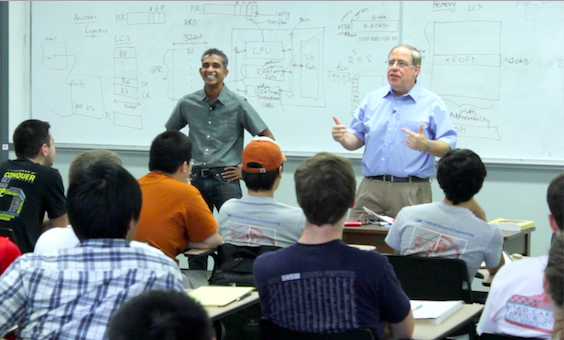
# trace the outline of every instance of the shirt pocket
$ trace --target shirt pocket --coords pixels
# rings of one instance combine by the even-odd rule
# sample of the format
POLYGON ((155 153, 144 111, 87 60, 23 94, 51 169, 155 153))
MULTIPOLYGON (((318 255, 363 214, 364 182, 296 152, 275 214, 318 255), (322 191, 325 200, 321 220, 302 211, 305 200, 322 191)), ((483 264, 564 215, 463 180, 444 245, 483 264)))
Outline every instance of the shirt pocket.
MULTIPOLYGON (((424 124, 423 129, 425 136, 427 136, 427 132, 426 130, 428 126, 428 122, 421 121, 407 120, 401 120, 400 123, 400 129, 403 128, 407 129, 415 133, 419 133, 419 128, 422 122, 424 124)), ((406 137, 408 133, 401 131, 404 137, 406 137)))
POLYGON ((217 120, 216 134, 216 138, 220 141, 225 143, 233 141, 237 139, 239 135, 237 116, 234 113, 229 115, 222 116, 217 120))

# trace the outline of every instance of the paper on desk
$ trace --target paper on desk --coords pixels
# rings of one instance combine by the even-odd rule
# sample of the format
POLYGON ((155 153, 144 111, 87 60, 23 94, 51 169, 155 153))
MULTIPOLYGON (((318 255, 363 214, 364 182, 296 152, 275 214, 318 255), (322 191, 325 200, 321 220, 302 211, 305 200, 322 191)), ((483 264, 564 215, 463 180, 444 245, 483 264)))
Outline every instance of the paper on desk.
POLYGON ((392 224, 394 220, 393 218, 386 216, 380 215, 376 213, 364 206, 363 205, 363 209, 369 214, 378 218, 379 219, 384 221, 390 224, 392 224))
POLYGON ((221 307, 227 305, 232 302, 240 300, 250 295, 255 288, 253 287, 244 287, 222 286, 203 286, 189 292, 188 294, 204 306, 221 307))

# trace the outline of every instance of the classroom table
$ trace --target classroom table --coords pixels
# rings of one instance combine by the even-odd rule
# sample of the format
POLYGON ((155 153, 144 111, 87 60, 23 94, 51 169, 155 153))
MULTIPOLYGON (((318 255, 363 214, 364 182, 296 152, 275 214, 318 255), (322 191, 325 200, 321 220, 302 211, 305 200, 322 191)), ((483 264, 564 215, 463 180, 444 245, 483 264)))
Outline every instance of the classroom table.
POLYGON ((419 340, 429 340, 442 339, 447 335, 465 326, 470 323, 482 312, 484 305, 480 304, 464 304, 462 309, 461 309, 438 325, 432 324, 425 324, 415 319, 415 327, 412 339, 419 340))
MULTIPOLYGON (((376 246, 377 250, 382 253, 394 253, 394 250, 385 243, 385 239, 389 231, 389 227, 374 225, 363 225, 359 227, 345 227, 343 233, 343 242, 348 243, 371 245, 376 246)), ((533 227, 522 231, 502 231, 504 242, 503 249, 510 254, 518 253, 529 257, 531 242, 531 233, 537 228, 533 227)))
MULTIPOLYGON (((259 296, 257 291, 253 291, 250 296, 244 298, 238 301, 235 301, 225 306, 221 307, 204 306, 205 310, 212 321, 217 321, 227 316, 235 313, 241 310, 260 303, 259 296)), ((186 289, 187 292, 191 291, 191 289, 186 289)))

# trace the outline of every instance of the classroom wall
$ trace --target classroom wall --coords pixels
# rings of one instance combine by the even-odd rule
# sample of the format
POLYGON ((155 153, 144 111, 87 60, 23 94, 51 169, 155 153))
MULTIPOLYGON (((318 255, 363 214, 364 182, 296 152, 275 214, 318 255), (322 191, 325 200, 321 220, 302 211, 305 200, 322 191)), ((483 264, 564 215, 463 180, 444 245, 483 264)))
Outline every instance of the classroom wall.
MULTIPOLYGON (((488 219, 493 219, 498 217, 535 220, 537 228, 532 234, 531 252, 534 257, 548 254, 550 238, 552 234, 548 222, 547 216, 549 212, 546 202, 546 190, 551 180, 562 171, 555 169, 538 169, 506 168, 495 166, 488 166, 488 174, 482 190, 476 197, 486 212, 488 219)), ((293 175, 296 169, 305 158, 290 157, 284 166, 282 182, 275 194, 275 199, 286 204, 297 206, 295 194, 293 175)), ((126 168, 130 171, 134 177, 138 178, 148 173, 148 153, 118 152, 126 168)), ((82 151, 76 150, 58 149, 54 167, 60 170, 66 189, 68 182, 68 168, 73 158, 82 151)), ((439 201, 444 198, 436 180, 432 181, 433 201, 439 201)), ((352 159, 358 185, 362 179, 362 173, 359 159, 352 159)), ((243 192, 246 193, 246 189, 243 183, 243 192)), ((11 157, 15 157, 12 152, 11 157)))

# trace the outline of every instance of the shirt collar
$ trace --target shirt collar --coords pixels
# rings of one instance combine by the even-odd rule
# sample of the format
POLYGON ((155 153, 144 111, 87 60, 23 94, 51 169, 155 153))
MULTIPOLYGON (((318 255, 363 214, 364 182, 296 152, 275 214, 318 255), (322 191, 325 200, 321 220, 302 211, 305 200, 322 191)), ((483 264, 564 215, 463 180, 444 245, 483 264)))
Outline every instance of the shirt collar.
POLYGON ((92 247, 102 248, 123 247, 130 247, 130 243, 126 239, 114 238, 97 238, 93 239, 87 239, 83 241, 79 244, 79 247, 87 247, 85 246, 92 247))
POLYGON ((418 99, 420 94, 421 89, 420 85, 416 80, 416 82, 413 87, 412 87, 408 93, 400 97, 397 97, 390 86, 389 87, 389 91, 383 96, 384 98, 388 96, 394 96, 397 98, 411 98, 416 103, 418 99))
MULTIPOLYGON (((228 92, 226 84, 224 83, 223 87, 216 101, 221 103, 224 104, 226 103, 228 96, 227 92, 228 92)), ((202 97, 202 101, 212 102, 208 99, 205 89, 202 89, 203 94, 202 97)))

